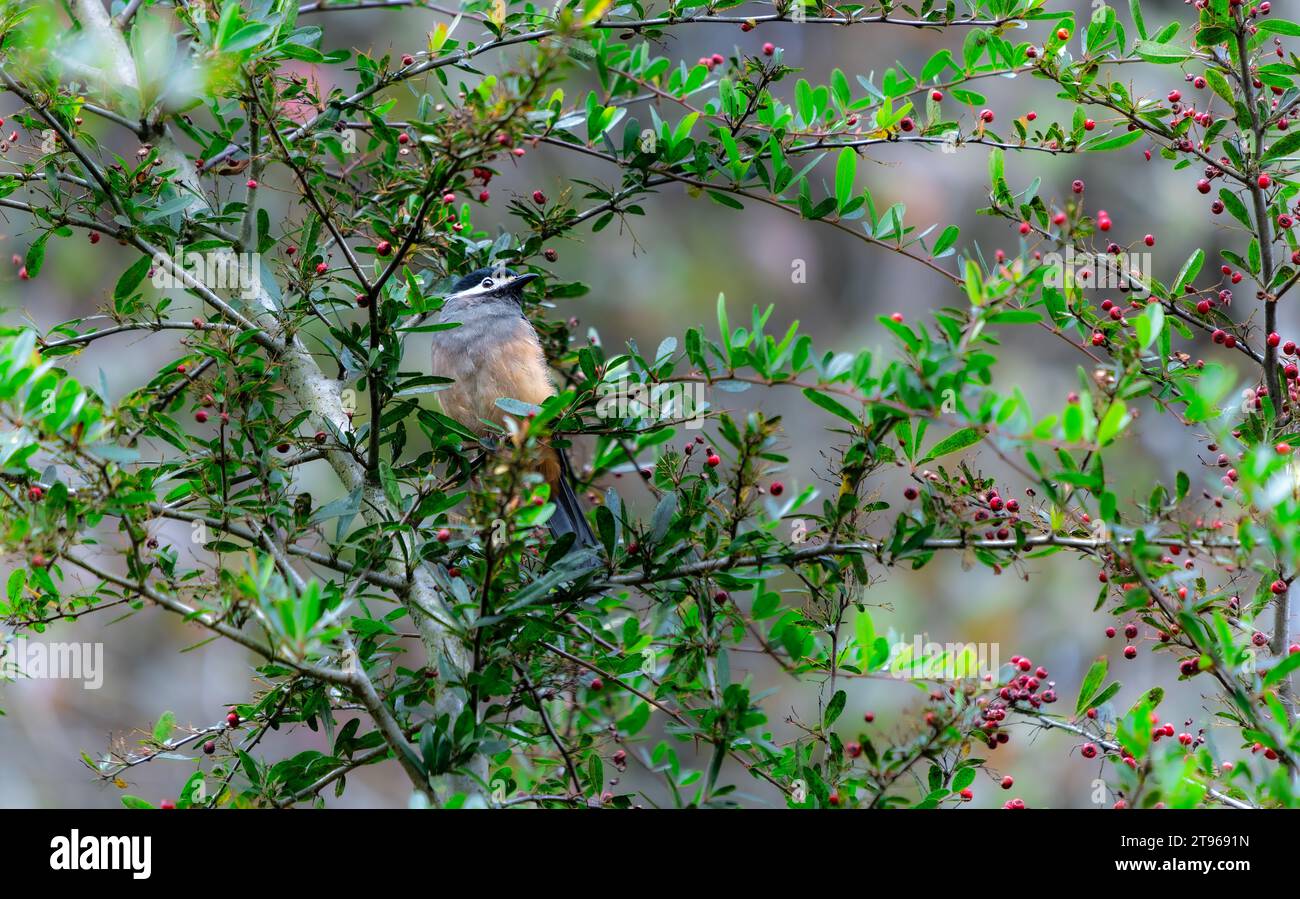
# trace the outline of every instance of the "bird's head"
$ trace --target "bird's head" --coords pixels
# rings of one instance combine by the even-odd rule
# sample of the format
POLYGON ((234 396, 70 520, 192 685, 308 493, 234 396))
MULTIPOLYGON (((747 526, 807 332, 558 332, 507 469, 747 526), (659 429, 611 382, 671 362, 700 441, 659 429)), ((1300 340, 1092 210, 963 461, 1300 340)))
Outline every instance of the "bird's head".
POLYGON ((510 269, 499 266, 494 268, 481 268, 462 277, 453 286, 452 291, 446 298, 446 303, 469 304, 489 300, 510 299, 522 305, 523 286, 540 276, 533 273, 518 274, 510 269))

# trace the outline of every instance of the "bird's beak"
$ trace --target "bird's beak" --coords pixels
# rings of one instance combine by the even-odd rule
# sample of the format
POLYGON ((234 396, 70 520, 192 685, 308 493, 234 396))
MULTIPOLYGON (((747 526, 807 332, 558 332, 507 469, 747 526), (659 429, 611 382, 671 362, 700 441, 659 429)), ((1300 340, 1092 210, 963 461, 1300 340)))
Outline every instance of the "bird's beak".
POLYGON ((513 291, 522 287, 532 281, 540 277, 540 275, 533 273, 525 273, 517 276, 508 283, 508 287, 513 291))

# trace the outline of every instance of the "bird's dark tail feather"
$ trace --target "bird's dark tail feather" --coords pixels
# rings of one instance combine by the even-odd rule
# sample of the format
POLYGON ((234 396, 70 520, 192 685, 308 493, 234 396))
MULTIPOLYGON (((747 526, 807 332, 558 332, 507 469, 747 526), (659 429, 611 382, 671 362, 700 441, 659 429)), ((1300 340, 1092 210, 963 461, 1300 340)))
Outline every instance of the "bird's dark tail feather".
POLYGON ((583 508, 573 489, 573 473, 567 456, 563 449, 556 447, 561 466, 561 472, 556 484, 553 499, 557 508, 547 523, 552 535, 557 539, 567 534, 575 534, 574 550, 595 547, 599 544, 586 519, 583 508))

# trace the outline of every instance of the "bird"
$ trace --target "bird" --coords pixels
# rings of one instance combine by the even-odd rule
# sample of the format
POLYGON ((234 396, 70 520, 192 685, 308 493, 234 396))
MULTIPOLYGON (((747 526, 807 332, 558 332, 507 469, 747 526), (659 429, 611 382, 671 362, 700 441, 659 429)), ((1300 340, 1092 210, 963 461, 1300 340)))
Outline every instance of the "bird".
MULTIPOLYGON (((540 276, 534 273, 518 273, 499 265, 494 268, 480 268, 458 279, 444 300, 438 315, 441 323, 459 323, 459 327, 433 332, 431 374, 455 379, 437 394, 444 412, 482 437, 503 424, 505 412, 496 402, 507 397, 538 406, 556 392, 539 336, 523 311, 523 287, 540 276)), ((598 544, 573 488, 573 473, 564 449, 549 443, 542 444, 538 468, 549 487, 556 508, 547 525, 555 539, 574 534, 573 550, 593 547, 598 544)))

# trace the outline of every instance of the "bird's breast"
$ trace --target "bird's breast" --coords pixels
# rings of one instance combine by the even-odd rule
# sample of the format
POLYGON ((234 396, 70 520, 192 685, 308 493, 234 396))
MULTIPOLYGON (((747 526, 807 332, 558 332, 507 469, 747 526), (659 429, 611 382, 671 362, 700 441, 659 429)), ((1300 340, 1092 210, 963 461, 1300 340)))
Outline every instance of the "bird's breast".
MULTIPOLYGON (((516 312, 513 317, 462 316, 460 328, 434 334, 431 374, 451 378, 455 382, 437 394, 445 413, 476 431, 485 431, 484 420, 500 425, 505 413, 497 405, 497 399, 511 398, 538 405, 555 392, 543 350, 532 326, 516 312)), ((459 320, 445 315, 448 320, 459 320)))

